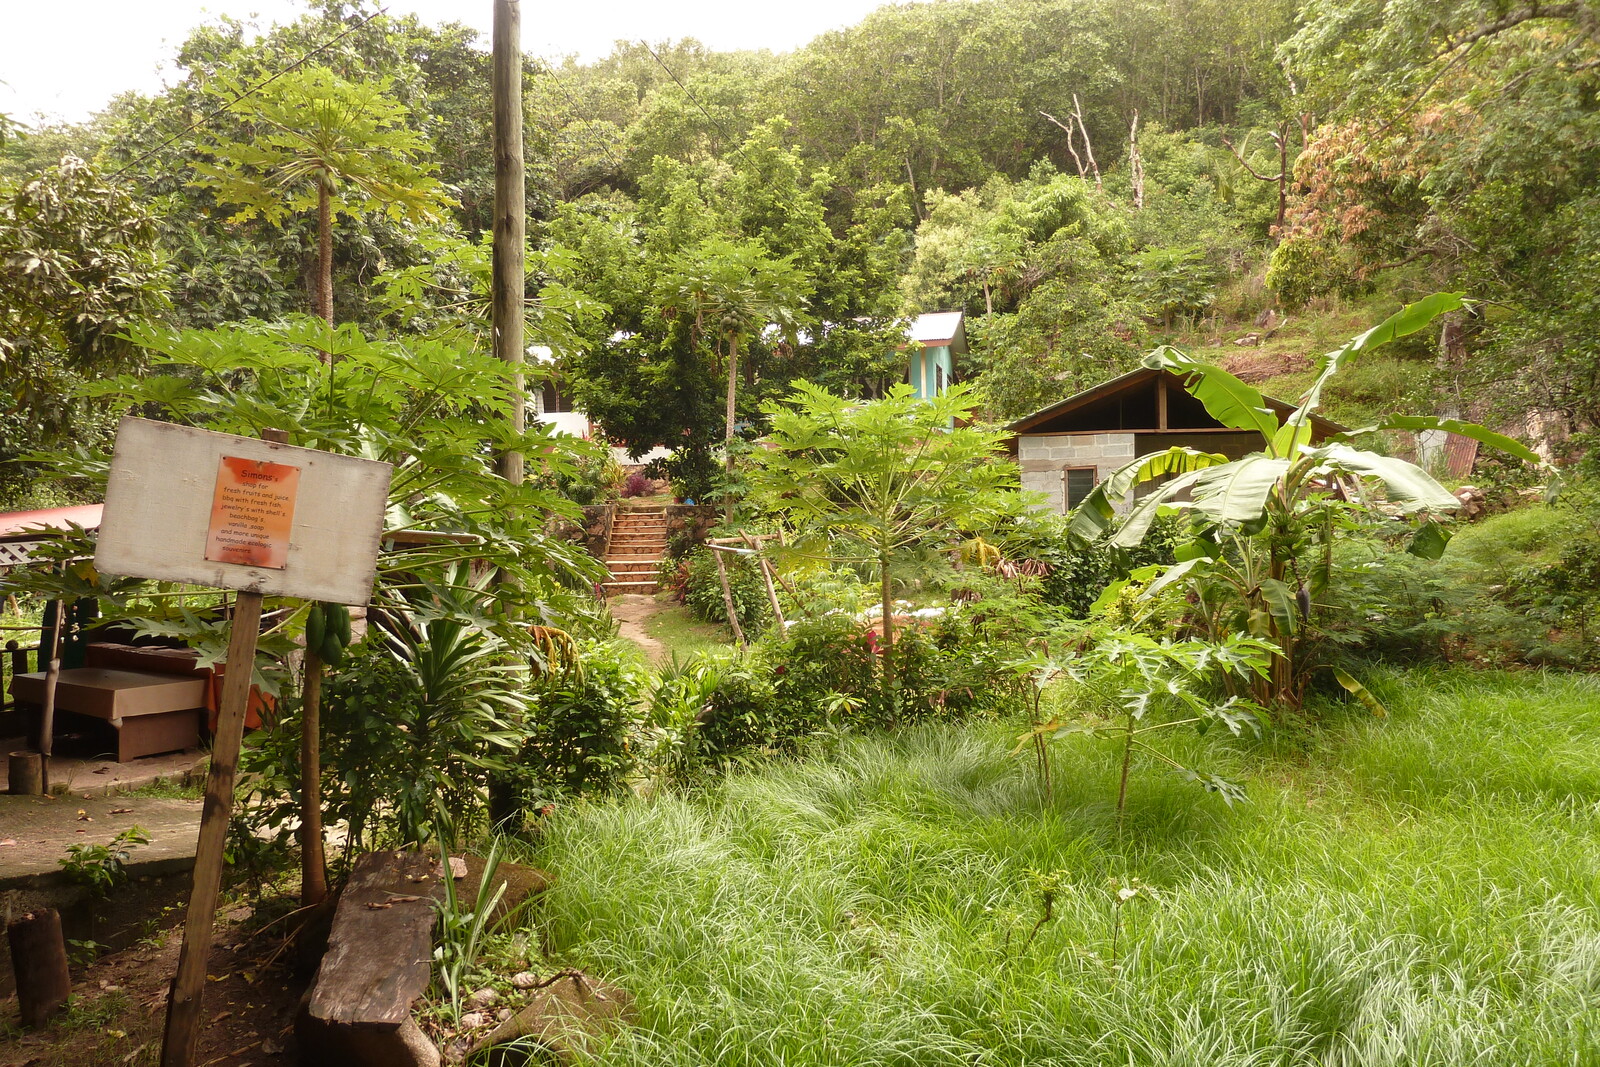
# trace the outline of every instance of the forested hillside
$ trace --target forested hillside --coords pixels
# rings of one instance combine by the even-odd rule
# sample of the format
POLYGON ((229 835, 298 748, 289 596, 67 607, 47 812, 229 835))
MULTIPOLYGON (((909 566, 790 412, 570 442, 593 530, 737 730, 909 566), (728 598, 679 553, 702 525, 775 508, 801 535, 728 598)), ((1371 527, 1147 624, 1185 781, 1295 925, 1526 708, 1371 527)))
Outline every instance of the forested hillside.
MULTIPOLYGON (((676 476, 693 485, 720 435, 724 360, 739 354, 744 419, 798 377, 872 397, 902 373, 897 316, 964 307, 972 350, 963 368, 990 420, 1008 419, 1130 368, 1150 345, 1169 339, 1244 361, 1257 378, 1293 372, 1348 329, 1344 311, 1454 289, 1478 301, 1436 333, 1353 375, 1329 411, 1352 418, 1394 407, 1474 416, 1571 450, 1600 418, 1600 107, 1600 3, 1475 0, 950 0, 889 7, 789 54, 711 52, 693 41, 622 43, 602 62, 526 65, 531 339, 554 348, 565 388, 620 441, 681 446, 676 476)), ((28 480, 19 454, 104 432, 106 413, 71 397, 79 383, 141 364, 121 333, 140 318, 194 328, 318 310, 317 198, 270 155, 343 151, 332 218, 333 314, 375 336, 399 331, 483 338, 492 175, 487 53, 469 29, 431 27, 324 0, 300 21, 256 38, 231 19, 197 27, 176 55, 184 79, 159 98, 119 98, 88 125, 37 130, 0 122, 0 352, 6 384, 0 439, 9 493, 28 480)))

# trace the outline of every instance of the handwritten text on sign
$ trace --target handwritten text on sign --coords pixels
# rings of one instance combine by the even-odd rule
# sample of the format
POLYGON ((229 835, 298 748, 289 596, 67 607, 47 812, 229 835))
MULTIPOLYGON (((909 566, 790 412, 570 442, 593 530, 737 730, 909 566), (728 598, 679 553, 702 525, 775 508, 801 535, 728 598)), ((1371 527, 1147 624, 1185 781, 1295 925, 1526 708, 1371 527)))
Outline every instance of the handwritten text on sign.
POLYGON ((220 459, 212 505, 205 558, 212 561, 281 570, 286 566, 300 467, 224 455, 220 459))

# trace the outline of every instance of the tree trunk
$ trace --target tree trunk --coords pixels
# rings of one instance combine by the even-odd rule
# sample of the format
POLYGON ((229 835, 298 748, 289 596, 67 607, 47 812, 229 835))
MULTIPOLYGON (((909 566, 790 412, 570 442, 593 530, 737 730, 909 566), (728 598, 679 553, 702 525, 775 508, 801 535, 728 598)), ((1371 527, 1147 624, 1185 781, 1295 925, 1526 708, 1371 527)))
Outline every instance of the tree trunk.
POLYGON ((1281 241, 1284 236, 1283 232, 1286 219, 1288 181, 1290 177, 1288 161, 1287 122, 1283 122, 1277 135, 1280 158, 1280 172, 1278 176, 1278 198, 1275 229, 1277 238, 1281 241))
POLYGON ((747 642, 738 618, 738 613, 731 590, 731 586, 722 553, 713 548, 712 553, 715 559, 729 624, 737 642, 743 647, 747 642))
POLYGON ((55 624, 51 629, 48 653, 41 648, 41 656, 47 656, 45 665, 46 673, 38 743, 40 757, 40 776, 41 794, 49 795, 50 789, 50 762, 53 751, 53 739, 56 696, 61 668, 61 644, 68 617, 66 600, 60 599, 50 602, 55 624))
MULTIPOLYGON (((317 283, 317 314, 331 326, 334 320, 332 266, 332 225, 331 196, 326 184, 319 180, 318 191, 318 260, 317 283)), ((322 353, 324 363, 332 360, 328 353, 322 353)))
POLYGON ((732 470, 732 457, 731 446, 735 435, 736 415, 736 395, 738 376, 738 346, 735 338, 728 338, 727 343, 728 381, 726 395, 725 430, 725 445, 729 450, 725 456, 727 469, 732 470))
POLYGON ((21 1022, 25 1027, 42 1028, 65 1004, 70 994, 70 978, 60 917, 56 909, 44 908, 25 914, 7 925, 7 935, 16 982, 21 1022))
POLYGON ((723 523, 732 523, 734 502, 731 483, 734 470, 734 447, 736 416, 736 395, 738 375, 738 340, 730 336, 727 342, 728 381, 726 398, 724 467, 728 483, 723 492, 723 523))
MULTIPOLYGON (((524 162, 520 6, 516 0, 495 0, 493 17, 491 102, 493 111, 494 161, 495 168, 491 316, 496 357, 513 367, 511 428, 520 435, 526 426, 523 366, 525 359, 524 327, 526 219, 526 187, 524 162)), ((513 449, 498 457, 500 475, 516 486, 524 480, 525 456, 513 449)))
POLYGON ((327 889, 320 793, 320 695, 324 663, 315 651, 308 649, 305 655, 305 677, 303 689, 300 766, 301 770, 301 819, 300 834, 302 881, 300 902, 304 908, 322 903, 327 898, 327 889))
POLYGON ((882 693, 891 726, 898 723, 899 704, 898 697, 898 682, 895 671, 890 570, 890 560, 887 552, 881 552, 879 560, 881 585, 881 619, 883 632, 882 693))

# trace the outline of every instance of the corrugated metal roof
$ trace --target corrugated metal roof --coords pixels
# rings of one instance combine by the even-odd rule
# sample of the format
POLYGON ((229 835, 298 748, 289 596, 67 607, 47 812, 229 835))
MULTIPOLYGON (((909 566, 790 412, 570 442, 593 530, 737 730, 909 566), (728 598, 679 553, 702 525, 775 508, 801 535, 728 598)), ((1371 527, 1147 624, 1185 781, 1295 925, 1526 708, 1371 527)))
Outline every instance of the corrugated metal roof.
MULTIPOLYGON (((1183 378, 1171 372, 1152 368, 1137 368, 1011 422, 1004 429, 1014 434, 1026 433, 1041 424, 1124 390, 1137 388, 1147 382, 1165 375, 1179 389, 1183 389, 1183 378)), ((1319 438, 1342 432, 1347 428, 1313 413, 1311 422, 1319 438)), ((1295 410, 1295 406, 1274 397, 1263 395, 1263 402, 1281 421, 1295 410)))
POLYGON ((67 530, 73 523, 92 530, 99 526, 103 512, 102 503, 76 506, 0 514, 0 537, 13 538, 22 535, 36 535, 49 530, 67 530))
POLYGON ((929 346, 948 346, 961 333, 964 313, 960 311, 927 313, 918 315, 912 322, 907 332, 908 339, 929 346))

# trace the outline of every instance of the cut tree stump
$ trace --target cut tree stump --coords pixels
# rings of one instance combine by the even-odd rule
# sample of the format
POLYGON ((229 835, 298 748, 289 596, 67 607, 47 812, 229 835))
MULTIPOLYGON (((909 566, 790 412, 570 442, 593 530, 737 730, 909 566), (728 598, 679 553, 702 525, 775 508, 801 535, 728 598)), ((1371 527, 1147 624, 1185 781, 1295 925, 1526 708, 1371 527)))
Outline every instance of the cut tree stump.
POLYGON ((421 853, 397 851, 365 854, 358 859, 340 898, 323 960, 297 1018, 296 1031, 304 1063, 332 1067, 435 1067, 441 1062, 438 1051, 411 1019, 412 1003, 428 988, 435 914, 431 903, 439 879, 429 859, 421 853))
POLYGON ((43 1027, 65 1004, 70 994, 70 979, 60 916, 56 909, 44 908, 25 914, 7 925, 7 934, 16 984, 22 1025, 33 1028, 43 1027))
MULTIPOLYGON (((633 997, 623 989, 580 973, 568 973, 558 977, 550 984, 534 991, 528 1004, 468 1050, 466 1060, 499 1046, 526 1039, 535 1041, 561 1063, 574 1061, 585 1039, 608 1034, 633 1020, 633 997)), ((496 1054, 491 1052, 487 1062, 496 1063, 496 1054)))
POLYGON ((45 789, 43 754, 29 751, 10 752, 8 759, 8 793, 12 795, 44 795, 45 789))

